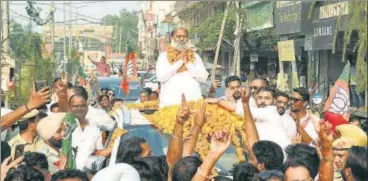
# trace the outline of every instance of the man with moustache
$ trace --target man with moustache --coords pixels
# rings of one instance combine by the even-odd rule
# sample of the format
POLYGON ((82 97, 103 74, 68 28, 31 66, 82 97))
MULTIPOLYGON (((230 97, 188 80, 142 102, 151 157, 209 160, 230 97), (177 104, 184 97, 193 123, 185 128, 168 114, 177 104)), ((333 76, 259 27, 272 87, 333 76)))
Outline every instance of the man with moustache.
MULTIPOLYGON (((276 106, 274 106, 274 100, 275 92, 273 88, 269 87, 259 88, 255 95, 255 99, 257 107, 250 107, 251 113, 255 121, 255 123, 260 140, 265 140, 272 141, 278 144, 281 148, 285 149, 291 142, 291 141, 287 135, 285 128, 283 126, 282 119, 277 110, 276 106)), ((243 116, 243 105, 237 103, 236 113, 243 116)))
POLYGON ((156 66, 156 75, 158 80, 161 84, 160 101, 160 107, 162 107, 181 104, 182 93, 186 96, 187 101, 193 101, 202 99, 202 95, 201 91, 200 82, 205 83, 208 77, 208 73, 205 68, 201 59, 192 49, 188 39, 189 33, 187 29, 182 27, 178 27, 171 32, 171 43, 168 47, 167 50, 159 55, 156 66))
POLYGON ((64 137, 65 120, 64 120, 66 116, 66 113, 53 113, 55 114, 51 114, 47 117, 41 120, 40 121, 37 126, 37 131, 40 136, 44 141, 46 143, 37 151, 44 154, 45 154, 48 160, 49 170, 51 174, 53 174, 59 171, 60 155, 60 150, 62 146, 62 141, 64 137))
POLYGON ((291 139, 293 137, 297 135, 297 131, 296 124, 293 118, 289 115, 289 111, 287 111, 287 110, 289 106, 289 99, 290 99, 289 95, 284 92, 280 91, 279 90, 276 94, 275 99, 275 105, 280 116, 281 116, 283 125, 289 138, 291 139))
POLYGON ((223 95, 225 96, 218 98, 220 99, 214 98, 208 98, 205 100, 207 103, 214 104, 218 104, 227 109, 230 111, 235 111, 236 109, 236 105, 238 104, 242 104, 241 101, 241 79, 237 76, 230 76, 225 79, 226 93, 228 95, 223 95))
MULTIPOLYGON (((281 148, 285 149, 291 142, 291 141, 288 137, 284 127, 283 126, 282 119, 274 105, 274 92, 273 88, 269 87, 261 88, 254 94, 257 107, 253 107, 249 106, 253 118, 254 118, 257 131, 259 136, 259 140, 265 140, 272 141, 278 144, 281 148)), ((206 102, 213 104, 217 104, 226 109, 230 111, 236 112, 240 116, 244 116, 244 109, 241 100, 235 102, 235 103, 227 100, 207 99, 206 98, 206 102)), ((232 84, 229 84, 229 86, 235 86, 234 90, 234 99, 237 95, 236 92, 240 92, 241 88, 240 82, 236 81, 232 84)))

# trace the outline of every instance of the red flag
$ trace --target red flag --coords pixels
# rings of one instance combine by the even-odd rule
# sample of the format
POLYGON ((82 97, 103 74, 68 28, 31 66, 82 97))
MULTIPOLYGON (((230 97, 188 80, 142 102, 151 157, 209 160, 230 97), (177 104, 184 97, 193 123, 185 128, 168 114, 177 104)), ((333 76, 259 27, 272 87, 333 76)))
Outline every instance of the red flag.
POLYGON ((137 79, 137 72, 136 61, 136 57, 134 52, 129 52, 131 53, 127 54, 124 65, 123 73, 123 77, 120 88, 124 91, 125 95, 129 95, 129 82, 132 80, 137 79))
POLYGON ((326 103, 325 104, 323 112, 331 112, 333 113, 342 115, 342 116, 347 122, 349 119, 350 114, 349 111, 350 101, 349 88, 350 68, 350 63, 347 63, 342 72, 339 78, 335 83, 333 87, 326 103))

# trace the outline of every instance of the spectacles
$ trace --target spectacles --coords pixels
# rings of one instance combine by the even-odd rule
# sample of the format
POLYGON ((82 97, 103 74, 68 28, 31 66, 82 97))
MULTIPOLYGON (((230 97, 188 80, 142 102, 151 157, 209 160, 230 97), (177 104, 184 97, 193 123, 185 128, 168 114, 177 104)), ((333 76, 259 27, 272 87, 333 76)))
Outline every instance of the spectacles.
POLYGON ((291 102, 295 102, 295 103, 300 101, 304 101, 304 100, 297 98, 292 97, 290 98, 291 102))
POLYGON ((283 172, 282 172, 278 170, 267 170, 265 171, 264 171, 259 175, 262 180, 268 179, 272 177, 272 176, 283 177, 283 172))
POLYGON ((256 90, 260 89, 260 87, 253 86, 249 88, 251 89, 255 89, 256 90))
POLYGON ((115 94, 108 93, 110 94, 107 95, 111 96, 115 96, 115 94))

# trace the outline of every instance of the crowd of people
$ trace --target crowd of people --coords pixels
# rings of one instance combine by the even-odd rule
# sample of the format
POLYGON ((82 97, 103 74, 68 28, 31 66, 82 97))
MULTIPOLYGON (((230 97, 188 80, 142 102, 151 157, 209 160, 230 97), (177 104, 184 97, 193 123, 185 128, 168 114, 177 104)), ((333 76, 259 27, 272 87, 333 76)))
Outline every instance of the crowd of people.
MULTIPOLYGON (((311 96, 306 88, 296 88, 290 95, 271 87, 266 79, 260 78, 250 81, 243 88, 241 79, 236 76, 228 76, 225 81, 226 90, 224 97, 214 98, 216 86, 212 86, 210 95, 202 95, 198 84, 208 78, 208 73, 203 70, 203 64, 197 54, 177 54, 179 61, 166 64, 164 60, 170 59, 170 50, 159 57, 157 72, 158 80, 163 84, 159 91, 144 89, 135 104, 144 103, 148 101, 160 101, 159 108, 179 104, 173 131, 169 139, 166 155, 153 155, 151 145, 142 137, 126 137, 126 130, 116 126, 116 121, 109 113, 116 108, 123 108, 126 104, 123 100, 116 98, 113 90, 106 88, 98 89, 91 78, 85 87, 70 83, 64 74, 53 82, 52 87, 45 87, 39 90, 32 89, 28 102, 15 110, 1 115, 1 181, 180 181, 204 181, 208 180, 219 181, 310 181, 314 180, 325 181, 368 181, 367 150, 367 134, 359 125, 347 123, 336 125, 332 120, 322 119, 307 108, 311 96), (235 163, 231 172, 232 176, 216 175, 216 164, 231 144, 231 133, 226 130, 211 131, 209 138, 210 145, 209 151, 202 160, 195 151, 203 126, 210 121, 206 114, 206 106, 216 105, 243 118, 246 138, 243 142, 243 154, 249 156, 248 160, 235 163), (189 101, 204 99, 202 106, 196 111, 189 106, 189 101), (188 135, 184 136, 184 124, 191 119, 195 119, 188 135)), ((187 43, 188 30, 179 28, 172 32, 172 47, 177 50, 188 49, 187 43)))

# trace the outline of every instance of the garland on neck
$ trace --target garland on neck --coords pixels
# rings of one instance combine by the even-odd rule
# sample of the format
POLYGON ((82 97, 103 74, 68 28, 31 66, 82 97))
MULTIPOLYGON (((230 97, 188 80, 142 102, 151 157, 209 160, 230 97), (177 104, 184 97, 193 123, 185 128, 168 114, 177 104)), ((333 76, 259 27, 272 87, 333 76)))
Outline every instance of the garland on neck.
MULTIPOLYGON (((173 64, 177 62, 180 58, 179 59, 180 55, 181 52, 172 47, 172 45, 169 45, 167 49, 168 56, 168 60, 170 64, 173 64)), ((195 59, 194 55, 194 51, 191 49, 187 49, 186 52, 187 61, 191 63, 194 63, 194 59, 195 59)), ((178 72, 182 72, 187 70, 185 66, 183 65, 178 71, 178 72)))

